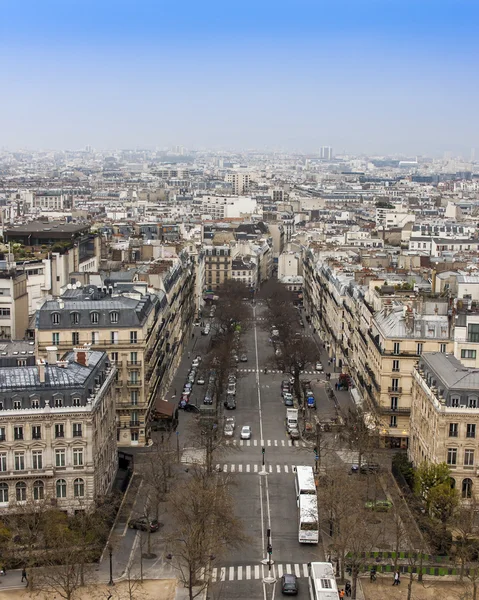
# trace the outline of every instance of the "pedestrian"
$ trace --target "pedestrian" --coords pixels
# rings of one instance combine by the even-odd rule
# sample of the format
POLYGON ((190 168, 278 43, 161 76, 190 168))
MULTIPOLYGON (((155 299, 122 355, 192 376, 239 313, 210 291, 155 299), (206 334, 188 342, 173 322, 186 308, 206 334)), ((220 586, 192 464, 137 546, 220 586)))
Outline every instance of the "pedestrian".
POLYGON ((341 600, 345 597, 345 593, 344 589, 341 589, 339 593, 339 597, 341 600))
POLYGON ((331 362, 329 359, 328 361, 328 366, 332 365, 331 364, 331 362))
POLYGON ((196 337, 195 336, 194 332, 193 334, 192 332, 192 338, 196 337))
POLYGON ((345 593, 347 597, 350 597, 351 595, 351 585, 349 581, 347 581, 345 585, 345 593))
POLYGON ((394 579, 393 586, 397 586, 400 585, 400 574, 398 570, 396 570, 394 575, 394 579))
POLYGON ((187 355, 188 359, 190 359, 190 352, 188 352, 187 355))
POLYGON ((22 570, 22 577, 21 582, 23 582, 25 580, 28 584, 27 573, 25 567, 22 570))

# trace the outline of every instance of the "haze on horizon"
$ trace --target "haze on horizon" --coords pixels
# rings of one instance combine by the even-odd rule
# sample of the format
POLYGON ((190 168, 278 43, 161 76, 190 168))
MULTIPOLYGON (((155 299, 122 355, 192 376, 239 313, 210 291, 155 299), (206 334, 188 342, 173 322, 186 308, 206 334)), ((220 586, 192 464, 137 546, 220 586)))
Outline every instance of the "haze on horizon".
POLYGON ((478 93, 479 3, 475 0, 246 0, 228 3, 217 0, 169 2, 162 0, 41 0, 3 0, 0 15, 0 68, 3 84, 0 118, 0 147, 65 149, 92 146, 98 149, 182 145, 189 148, 262 148, 312 152, 322 145, 332 145, 337 152, 381 154, 441 154, 446 150, 469 157, 471 147, 479 147, 478 93))

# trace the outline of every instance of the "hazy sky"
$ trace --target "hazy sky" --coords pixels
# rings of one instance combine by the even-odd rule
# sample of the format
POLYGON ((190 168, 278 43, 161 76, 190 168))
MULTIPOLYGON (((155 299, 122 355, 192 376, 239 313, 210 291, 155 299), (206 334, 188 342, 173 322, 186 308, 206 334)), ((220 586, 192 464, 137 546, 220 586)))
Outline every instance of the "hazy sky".
POLYGON ((0 72, 2 76, 0 123, 0 148, 79 148, 89 144, 96 148, 157 147, 179 144, 192 148, 262 148, 309 151, 331 144, 337 151, 380 153, 441 153, 448 150, 468 156, 471 148, 479 145, 479 0, 233 0, 227 2, 216 0, 0 0, 0 72))

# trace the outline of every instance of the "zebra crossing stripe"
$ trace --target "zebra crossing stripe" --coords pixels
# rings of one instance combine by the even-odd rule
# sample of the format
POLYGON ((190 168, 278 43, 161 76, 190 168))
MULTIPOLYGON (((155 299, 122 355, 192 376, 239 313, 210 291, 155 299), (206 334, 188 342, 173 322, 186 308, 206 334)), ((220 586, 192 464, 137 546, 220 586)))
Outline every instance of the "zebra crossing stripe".
POLYGON ((288 440, 288 446, 292 446, 292 441, 290 440, 288 440))
POLYGON ((277 473, 280 473, 281 472, 281 468, 280 465, 277 465, 277 473))
POLYGON ((274 446, 277 447, 278 445, 278 441, 276 440, 274 440, 274 446))
POLYGON ((237 579, 240 581, 242 580, 242 575, 243 575, 242 571, 243 567, 241 566, 238 567, 237 579))
POLYGON ((239 472, 242 472, 243 470, 243 466, 241 463, 238 467, 239 472))
POLYGON ((271 446, 271 440, 267 440, 267 443, 268 447, 271 446))
POLYGON ((227 469, 228 465, 226 464, 224 464, 223 469, 224 472, 227 472, 227 469))
POLYGON ((253 445, 256 446, 257 446, 258 441, 256 439, 253 441, 253 445))
POLYGON ((294 567, 296 577, 300 577, 301 576, 300 572, 300 568, 299 564, 295 564, 294 567))
POLYGON ((251 445, 251 441, 249 440, 247 440, 247 446, 249 447, 251 445))
POLYGON ((216 582, 217 578, 217 568, 213 568, 211 574, 211 582, 214 583, 216 582))
POLYGON ((245 571, 246 569, 246 578, 247 580, 251 579, 251 566, 246 566, 245 571))
POLYGON ((272 465, 269 465, 269 472, 272 473, 273 469, 272 470, 272 465))
POLYGON ((254 577, 255 579, 259 579, 260 575, 260 570, 259 565, 255 565, 254 568, 254 577))
POLYGON ((290 564, 286 564, 286 574, 292 574, 291 566, 290 564))
POLYGON ((285 440, 281 440, 282 441, 282 445, 284 448, 285 444, 285 440))
MULTIPOLYGON (((229 570, 229 580, 232 581, 234 580, 234 567, 230 567, 229 570)), ((298 570, 299 572, 299 567, 298 570)))
POLYGON ((262 438, 261 442, 261 446, 264 446, 264 441, 262 438))
POLYGON ((250 471, 250 466, 248 463, 246 466, 246 472, 249 473, 250 471))
POLYGON ((282 564, 278 564, 277 566, 278 572, 278 577, 282 577, 283 575, 283 566, 282 564))
POLYGON ((220 570, 220 581, 224 582, 225 581, 226 573, 226 568, 222 567, 220 570))
POLYGON ((231 472, 235 472, 235 465, 233 465, 235 464, 231 465, 231 472))
POLYGON ((288 465, 286 465, 284 466, 285 472, 286 473, 290 472, 289 471, 288 465))
POLYGON ((303 566, 303 575, 304 577, 308 577, 309 576, 308 569, 308 565, 306 564, 301 565, 303 566))
POLYGON ((258 471, 258 466, 256 463, 254 466, 254 472, 257 473, 258 471))

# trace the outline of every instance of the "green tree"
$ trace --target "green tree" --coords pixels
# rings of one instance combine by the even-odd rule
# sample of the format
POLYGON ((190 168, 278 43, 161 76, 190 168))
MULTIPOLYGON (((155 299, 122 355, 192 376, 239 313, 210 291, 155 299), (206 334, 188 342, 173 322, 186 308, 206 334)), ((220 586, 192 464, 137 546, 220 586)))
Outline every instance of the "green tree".
POLYGON ((414 482, 414 492, 424 503, 428 514, 430 514, 431 506, 431 490, 434 488, 443 484, 448 484, 450 488, 450 468, 444 463, 435 464, 428 462, 423 462, 418 467, 415 473, 414 482))

